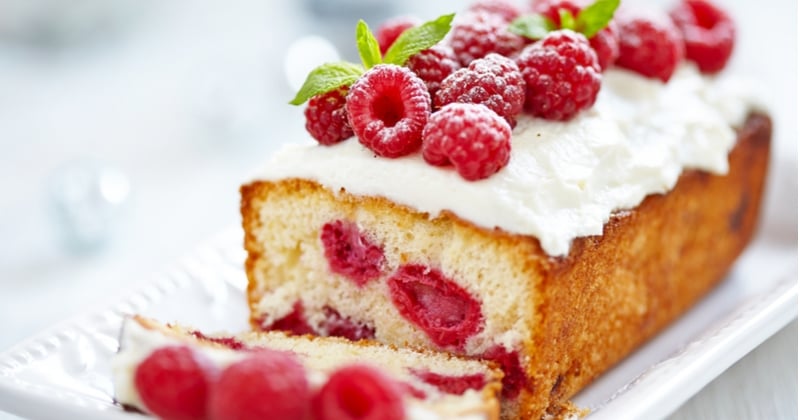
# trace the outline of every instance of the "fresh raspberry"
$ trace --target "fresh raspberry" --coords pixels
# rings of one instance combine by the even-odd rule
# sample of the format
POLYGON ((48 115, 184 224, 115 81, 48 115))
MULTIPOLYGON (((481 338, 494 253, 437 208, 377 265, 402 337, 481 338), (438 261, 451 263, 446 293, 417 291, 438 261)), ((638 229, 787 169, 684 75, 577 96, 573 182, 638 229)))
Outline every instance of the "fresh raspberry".
POLYGON ((325 316, 325 321, 321 327, 323 335, 341 337, 356 341, 363 339, 372 339, 375 335, 375 328, 368 325, 354 321, 348 317, 343 317, 340 313, 330 306, 323 306, 323 312, 325 316))
POLYGON ((439 89, 443 80, 452 73, 461 67, 451 47, 445 44, 438 44, 417 54, 416 54, 409 59, 406 65, 425 82, 425 83, 432 98, 439 89))
POLYGON ((483 11, 501 16, 506 22, 510 22, 517 18, 521 13, 521 11, 515 4, 508 0, 477 0, 472 3, 468 10, 471 11, 483 11))
POLYGON ((515 62, 508 58, 492 53, 480 59, 475 60, 466 68, 459 69, 444 80, 440 89, 434 98, 434 108, 440 108, 448 104, 457 102, 464 103, 483 104, 503 118, 513 127, 516 123, 515 117, 522 112, 525 99, 525 82, 519 69, 515 62))
POLYGON ((312 410, 315 420, 401 420, 405 418, 405 410, 403 402, 403 389, 401 385, 374 368, 364 365, 351 365, 339 369, 332 374, 312 401, 312 410))
POLYGON ((596 54, 584 36, 570 30, 559 30, 550 33, 544 38, 536 43, 527 47, 517 58, 517 63, 527 84, 526 107, 533 115, 552 120, 568 120, 584 109, 588 109, 594 104, 601 86, 601 74, 596 54))
POLYGON ((454 103, 447 105, 432 116, 423 134, 423 158, 432 165, 443 166, 451 163, 462 178, 472 181, 488 178, 508 164, 510 158, 511 142, 511 128, 507 122, 483 105, 454 103))
POLYGON ((214 385, 208 405, 211 420, 304 419, 309 412, 311 393, 304 368, 291 353, 262 349, 226 367, 214 385))
POLYGON ((616 21, 611 20, 605 28, 595 34, 589 41, 591 46, 596 52, 601 71, 605 70, 613 64, 618 58, 620 53, 619 38, 619 30, 616 21))
POLYGON ((467 339, 483 329, 483 317, 480 303, 464 289, 453 281, 445 277, 439 270, 415 264, 402 265, 388 280, 391 299, 401 315, 426 333, 433 343, 441 347, 453 347, 462 350, 467 339))
POLYGON ((424 370, 412 369, 410 373, 427 383, 434 386, 443 392, 455 395, 461 395, 468 390, 481 390, 486 384, 485 375, 480 373, 470 375, 456 376, 444 375, 424 370))
POLYGON ((332 145, 342 141, 353 136, 353 132, 350 126, 345 108, 345 100, 348 90, 345 86, 339 89, 315 96, 311 98, 304 112, 306 119, 306 129, 320 144, 327 145, 332 145))
POLYGON ((320 236, 324 250, 324 254, 328 262, 330 270, 334 273, 342 275, 359 287, 362 287, 370 281, 378 278, 381 274, 385 259, 383 249, 361 232, 355 223, 341 220, 336 220, 323 225, 320 236))
POLYGON ((500 366, 504 373, 502 381, 502 396, 508 399, 513 399, 517 397, 521 391, 529 385, 526 373, 522 366, 519 355, 515 350, 510 352, 502 346, 498 345, 484 352, 481 358, 495 362, 500 366))
POLYGON ((421 143, 421 133, 430 115, 431 99, 424 82, 407 68, 384 64, 376 66, 369 70, 351 86, 346 105, 351 125, 360 142, 379 156, 392 158, 409 154, 417 150, 421 143))
POLYGON ((390 19, 384 22, 379 26, 375 36, 378 41, 381 53, 385 54, 398 37, 406 30, 422 23, 418 18, 411 16, 398 16, 390 19))
POLYGON ((684 56, 684 48, 682 39, 679 31, 669 19, 649 18, 644 16, 624 15, 619 17, 620 41, 620 54, 616 64, 622 67, 632 70, 647 77, 661 79, 665 84, 670 78, 684 56))
POLYGON ((245 344, 233 337, 218 337, 208 336, 197 330, 194 330, 189 333, 199 340, 204 341, 211 342, 223 346, 232 350, 242 350, 246 348, 245 344))
POLYGON ((493 52, 506 56, 510 56, 521 50, 525 44, 524 38, 509 31, 507 21, 499 15, 482 11, 475 11, 459 15, 454 23, 450 33, 450 43, 462 66, 466 66, 475 59, 481 58, 493 52))
MULTIPOLYGON (((605 70, 616 61, 619 55, 619 39, 618 30, 616 22, 612 20, 606 27, 598 32, 588 40, 590 44, 597 54, 598 60, 601 70, 605 70)), ((554 22, 557 28, 561 28, 561 17, 559 11, 563 9, 567 11, 577 18, 582 9, 588 6, 587 1, 577 0, 549 0, 545 1, 539 1, 534 4, 534 12, 542 15, 548 18, 554 22)))
POLYGON ((684 0, 671 11, 671 18, 683 35, 686 57, 697 64, 702 73, 715 73, 720 71, 724 68, 732 53, 735 39, 735 24, 729 15, 723 10, 706 0, 684 0))
POLYGON ((136 369, 134 375, 134 383, 141 399, 147 409, 159 417, 169 420, 193 419, 206 418, 206 401, 215 373, 212 362, 186 346, 172 346, 160 348, 152 352, 136 369))
POLYGON ((283 331, 298 335, 313 334, 316 333, 308 324, 304 314, 304 310, 302 302, 298 300, 293 305, 292 311, 288 314, 269 325, 261 325, 261 329, 264 331, 283 331))

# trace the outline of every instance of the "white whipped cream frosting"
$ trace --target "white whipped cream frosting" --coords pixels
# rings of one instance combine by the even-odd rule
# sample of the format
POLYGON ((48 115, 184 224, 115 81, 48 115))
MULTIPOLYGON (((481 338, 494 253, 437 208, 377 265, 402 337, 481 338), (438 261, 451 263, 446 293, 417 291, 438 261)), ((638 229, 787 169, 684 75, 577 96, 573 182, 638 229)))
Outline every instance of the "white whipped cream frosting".
POLYGON ((419 152, 396 160, 377 157, 353 138, 332 146, 321 146, 315 143, 285 145, 254 178, 269 180, 302 178, 314 180, 334 191, 343 188, 351 194, 381 196, 434 216, 446 209, 477 225, 538 238, 544 251, 553 256, 567 255, 572 240, 579 237, 602 234, 604 225, 615 211, 636 207, 649 194, 665 193, 673 188, 684 169, 698 169, 717 174, 728 173, 727 157, 736 140, 735 127, 741 124, 757 102, 748 86, 726 76, 710 77, 701 75, 694 66, 687 64, 679 68, 667 84, 613 67, 604 73, 602 86, 595 106, 567 122, 555 122, 521 115, 513 132, 511 157, 508 165, 490 178, 475 182, 464 181, 452 168, 435 167, 424 162, 419 152))

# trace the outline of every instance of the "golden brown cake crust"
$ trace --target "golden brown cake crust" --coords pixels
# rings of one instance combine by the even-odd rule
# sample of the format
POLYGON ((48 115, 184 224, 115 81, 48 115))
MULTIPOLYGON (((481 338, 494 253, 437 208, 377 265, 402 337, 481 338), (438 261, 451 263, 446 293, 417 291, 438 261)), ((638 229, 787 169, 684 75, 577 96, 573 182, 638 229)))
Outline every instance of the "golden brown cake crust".
MULTIPOLYGON (((549 394, 549 407, 559 405, 680 315, 721 281, 753 235, 757 221, 768 162, 772 122, 764 115, 756 114, 749 117, 738 133, 738 143, 729 156, 729 173, 725 176, 716 176, 700 171, 686 171, 669 194, 649 196, 636 210, 621 213, 606 223, 603 236, 581 238, 573 242, 569 257, 552 261, 543 285, 544 303, 540 308, 542 330, 534 340, 539 365, 548 367, 538 373, 534 386, 538 394, 549 394)), ((533 397, 530 402, 535 410, 541 409, 543 402, 533 397)))
POLYGON ((255 233, 266 229, 262 207, 271 200, 313 196, 334 204, 345 214, 363 211, 384 214, 402 224, 426 223, 442 232, 493 245, 493 249, 500 249, 527 281, 532 292, 525 320, 532 333, 522 344, 530 382, 515 403, 504 406, 503 418, 537 418, 566 406, 570 397, 677 317, 721 280, 753 235, 758 215, 769 154, 772 121, 764 114, 752 114, 738 131, 738 142, 729 155, 729 175, 717 176, 694 170, 685 171, 672 192, 648 196, 637 208, 615 214, 605 226, 603 235, 574 239, 567 257, 553 258, 544 253, 535 238, 476 226, 447 212, 437 215, 428 215, 379 197, 356 197, 344 191, 331 192, 313 181, 289 179, 276 182, 256 181, 241 187, 241 208, 247 253, 248 297, 253 328, 260 327, 258 304, 265 292, 263 279, 276 273, 265 256, 266 250, 255 233))

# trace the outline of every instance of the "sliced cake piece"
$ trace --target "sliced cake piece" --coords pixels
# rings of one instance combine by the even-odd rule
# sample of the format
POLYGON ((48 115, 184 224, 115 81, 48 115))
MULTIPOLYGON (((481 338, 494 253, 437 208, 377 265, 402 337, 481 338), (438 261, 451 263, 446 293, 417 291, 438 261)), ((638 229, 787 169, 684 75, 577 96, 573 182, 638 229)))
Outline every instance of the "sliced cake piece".
MULTIPOLYGON (((259 370, 272 373, 265 376, 280 375, 280 387, 292 389, 291 398, 278 400, 287 403, 271 402, 266 410, 303 410, 313 420, 326 420, 326 413, 341 410, 356 412, 352 418, 360 418, 369 410, 390 410, 379 418, 410 419, 450 419, 489 420, 498 418, 502 371, 479 361, 461 359, 448 354, 397 348, 373 343, 307 336, 290 336, 280 332, 248 333, 237 335, 209 335, 184 327, 159 322, 139 316, 126 319, 121 332, 120 348, 113 361, 113 378, 116 401, 125 406, 167 418, 237 418, 231 407, 248 405, 246 394, 255 391, 264 378, 259 376, 259 370), (283 356, 260 364, 259 358, 268 358, 277 353, 283 356)), ((249 412, 257 412, 269 398, 260 390, 258 407, 248 407, 249 412)), ((274 411, 263 415, 282 415, 274 411)))

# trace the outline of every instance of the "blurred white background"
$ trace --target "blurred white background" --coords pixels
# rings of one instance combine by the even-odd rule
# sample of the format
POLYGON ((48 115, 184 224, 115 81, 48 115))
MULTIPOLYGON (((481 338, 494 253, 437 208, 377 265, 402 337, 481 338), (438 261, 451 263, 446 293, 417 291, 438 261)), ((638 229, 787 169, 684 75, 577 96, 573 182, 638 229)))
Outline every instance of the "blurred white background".
MULTIPOLYGON (((373 28, 396 12, 428 18, 465 8, 466 2, 351 0, 258 1, 54 0, 0 0, 0 331, 0 351, 43 328, 118 295, 225 227, 238 224, 238 187, 280 143, 304 138, 302 109, 286 105, 295 92, 289 83, 318 59, 329 57, 337 50, 346 58, 354 58, 353 28, 356 17, 364 17, 373 28), (84 185, 92 185, 111 202, 73 203, 84 185), (321 43, 313 34, 329 38, 333 44, 321 43), (70 220, 77 220, 84 229, 76 231, 70 220), (75 218, 90 215, 88 222, 75 218)), ((718 1, 730 9, 739 23, 739 39, 731 70, 762 83, 765 101, 775 117, 776 131, 767 211, 762 233, 782 242, 797 244, 797 5, 794 0, 748 1, 718 1)), ((797 412, 796 323, 780 334, 796 337, 779 341, 774 354, 753 369, 774 369, 777 376, 786 360, 794 359, 794 388, 773 391, 794 393, 792 412, 797 412)), ((777 398, 784 404, 792 404, 792 397, 777 398)))

